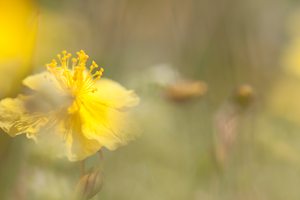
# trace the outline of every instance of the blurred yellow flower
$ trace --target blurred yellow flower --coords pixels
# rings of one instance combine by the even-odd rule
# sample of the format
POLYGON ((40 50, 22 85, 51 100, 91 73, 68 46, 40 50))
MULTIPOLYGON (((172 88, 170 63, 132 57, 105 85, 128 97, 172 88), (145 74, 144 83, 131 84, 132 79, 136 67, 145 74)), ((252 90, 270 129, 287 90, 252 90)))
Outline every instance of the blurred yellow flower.
POLYGON ((300 95, 299 91, 300 89, 300 30, 298 25, 300 21, 299 9, 296 9, 288 18, 288 29, 287 33, 289 40, 283 49, 282 54, 280 58, 281 64, 283 70, 278 77, 278 79, 273 86, 269 91, 267 107, 271 112, 272 114, 289 121, 293 123, 299 124, 300 120, 300 105, 299 107, 300 95))
POLYGON ((21 81, 22 78, 29 70, 35 38, 36 38, 38 15, 37 7, 33 0, 0 0, 0 71, 0 96, 4 97, 3 96, 11 91, 18 81, 21 81))
POLYGON ((82 160, 96 152, 103 147, 113 150, 119 146, 126 143, 131 138, 129 134, 125 133, 128 128, 129 121, 127 108, 137 105, 139 99, 133 91, 127 90, 117 83, 111 80, 101 78, 103 71, 93 60, 88 72, 86 64, 88 57, 82 50, 77 53, 77 58, 71 58, 71 55, 65 51, 58 55, 60 66, 54 58, 51 63, 47 65, 47 71, 26 78, 23 83, 33 91, 33 95, 20 95, 16 98, 6 98, 0 102, 0 127, 11 136, 15 136, 24 133, 30 138, 36 139, 40 136, 48 132, 53 135, 58 136, 65 145, 68 158, 72 161, 82 160))

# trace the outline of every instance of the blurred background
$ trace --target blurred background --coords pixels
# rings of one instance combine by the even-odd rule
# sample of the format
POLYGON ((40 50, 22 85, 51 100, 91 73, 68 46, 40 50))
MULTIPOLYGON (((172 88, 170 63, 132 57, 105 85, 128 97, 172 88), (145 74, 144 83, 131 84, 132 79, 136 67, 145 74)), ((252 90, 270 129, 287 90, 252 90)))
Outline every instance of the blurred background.
MULTIPOLYGON (((87 166, 102 165, 103 183, 101 191, 91 199, 122 200, 181 200, 185 199, 196 200, 265 200, 300 199, 300 3, 290 0, 151 0, 0 0, 0 98, 14 97, 23 90, 21 80, 31 74, 44 70, 44 66, 63 49, 73 53, 83 48, 105 71, 104 76, 117 81, 128 88, 134 89, 141 99, 140 105, 135 109, 134 114, 140 136, 135 140, 113 152, 103 150, 103 161, 96 155, 88 159, 87 166)), ((50 149, 40 147, 24 136, 10 138, 6 133, 0 133, 0 199, 53 200, 70 199, 80 176, 80 164, 49 155, 50 149)))

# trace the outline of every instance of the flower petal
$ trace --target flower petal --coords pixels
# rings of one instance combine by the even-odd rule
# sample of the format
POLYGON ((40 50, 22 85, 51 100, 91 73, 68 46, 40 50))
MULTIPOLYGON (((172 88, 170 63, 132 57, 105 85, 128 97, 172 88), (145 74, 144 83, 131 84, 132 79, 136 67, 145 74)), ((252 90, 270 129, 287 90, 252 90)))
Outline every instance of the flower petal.
POLYGON ((46 92, 50 90, 50 92, 60 93, 62 91, 58 91, 60 90, 60 86, 59 84, 53 75, 47 71, 33 75, 29 76, 23 80, 23 84, 33 90, 40 92, 46 92))
POLYGON ((48 112, 52 110, 57 110, 63 107, 68 107, 72 102, 72 98, 61 88, 59 84, 55 78, 51 73, 47 72, 44 72, 30 76, 23 80, 23 84, 33 90, 34 90, 34 97, 36 97, 31 100, 33 101, 30 106, 31 107, 35 107, 34 110, 38 112, 48 112))
POLYGON ((121 111, 107 106, 107 105, 102 103, 103 99, 99 100, 93 96, 85 100, 80 109, 80 113, 82 125, 82 131, 85 137, 89 139, 93 139, 97 141, 110 150, 115 150, 118 146, 126 144, 128 141, 134 138, 134 134, 129 134, 130 127, 129 118, 126 112, 121 111))
POLYGON ((48 122, 47 118, 38 114, 33 114, 29 115, 26 108, 27 100, 31 98, 25 96, 21 96, 21 95, 16 98, 12 99, 13 98, 7 98, 0 101, 0 127, 11 136, 15 136, 24 133, 26 133, 28 138, 34 138, 36 134, 40 129, 43 126, 48 122))
POLYGON ((67 152, 68 159, 71 161, 77 161, 85 159, 85 158, 94 154, 98 151, 99 151, 102 146, 99 142, 93 139, 90 139, 86 138, 82 132, 81 125, 81 121, 80 117, 77 112, 77 114, 72 114, 61 123, 59 128, 62 136, 64 135, 66 136, 65 140, 66 144, 67 152))
POLYGON ((118 109, 124 109, 135 106, 139 103, 139 99, 135 93, 131 90, 126 89, 118 83, 108 79, 105 79, 101 78, 100 80, 96 82, 95 87, 96 85, 97 90, 95 94, 100 102, 101 101, 104 104, 110 107, 118 109))

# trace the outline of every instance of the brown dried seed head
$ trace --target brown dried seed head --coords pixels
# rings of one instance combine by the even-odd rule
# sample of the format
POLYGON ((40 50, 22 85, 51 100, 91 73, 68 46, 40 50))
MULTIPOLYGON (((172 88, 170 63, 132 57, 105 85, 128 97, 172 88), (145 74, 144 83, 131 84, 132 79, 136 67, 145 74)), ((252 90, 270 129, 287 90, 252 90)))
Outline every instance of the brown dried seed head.
POLYGON ((165 91, 165 94, 168 99, 179 102, 188 100, 205 95, 207 91, 207 85, 205 82, 201 81, 182 81, 168 86, 165 91))

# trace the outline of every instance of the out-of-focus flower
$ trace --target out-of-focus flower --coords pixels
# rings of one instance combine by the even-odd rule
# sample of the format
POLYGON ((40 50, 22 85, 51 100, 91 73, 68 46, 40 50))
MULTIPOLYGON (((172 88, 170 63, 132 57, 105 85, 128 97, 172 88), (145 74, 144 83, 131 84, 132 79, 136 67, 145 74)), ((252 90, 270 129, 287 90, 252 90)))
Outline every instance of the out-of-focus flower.
POLYGON ((289 75, 300 77, 300 56, 299 58, 300 53, 300 30, 298 25, 300 20, 299 9, 296 9, 296 12, 294 12, 288 17, 287 26, 288 27, 287 34, 289 37, 289 41, 286 45, 286 46, 283 50, 280 61, 283 68, 285 72, 289 75))
POLYGON ((203 96, 207 91, 207 84, 201 81, 180 81, 182 82, 175 83, 166 87, 165 93, 167 98, 174 101, 180 102, 199 97, 203 96))
POLYGON ((300 21, 299 9, 296 9, 296 12, 292 13, 288 20, 288 29, 287 33, 289 36, 289 41, 286 45, 280 58, 281 63, 282 67, 282 72, 273 86, 270 90, 267 101, 267 107, 270 112, 275 115, 281 118, 289 121, 295 123, 299 124, 300 120, 300 108, 299 104, 300 98, 300 42, 300 30, 298 25, 300 21))
POLYGON ((125 132, 128 128, 129 121, 127 109, 136 105, 140 101, 133 91, 127 90, 116 82, 106 79, 100 79, 104 70, 93 61, 88 72, 86 64, 88 57, 81 49, 76 58, 71 59, 72 55, 65 51, 57 56, 61 64, 59 66, 54 58, 51 63, 46 66, 48 70, 39 74, 28 77, 22 82, 33 91, 33 95, 19 95, 16 99, 9 98, 5 99, 0 102, 0 127, 11 136, 15 136, 24 133, 30 138, 37 139, 43 133, 49 132, 56 136, 64 141, 66 147, 68 158, 72 161, 81 160, 93 154, 103 147, 113 150, 117 148, 120 144, 124 144, 133 137, 125 132), (72 62, 72 68, 69 70, 69 62, 72 62))
POLYGON ((239 128, 241 121, 244 116, 245 112, 250 108, 253 103, 254 97, 254 90, 251 85, 245 84, 238 87, 232 95, 231 99, 222 106, 217 113, 214 122, 214 127, 216 132, 215 137, 215 152, 216 160, 220 166, 224 166, 231 155, 233 148, 235 144, 240 131, 239 128))
POLYGON ((30 62, 36 34, 38 17, 37 12, 37 8, 32 0, 0 0, 0 70, 0 95, 2 96, 8 93, 17 83, 25 73, 29 71, 29 62, 30 62))

